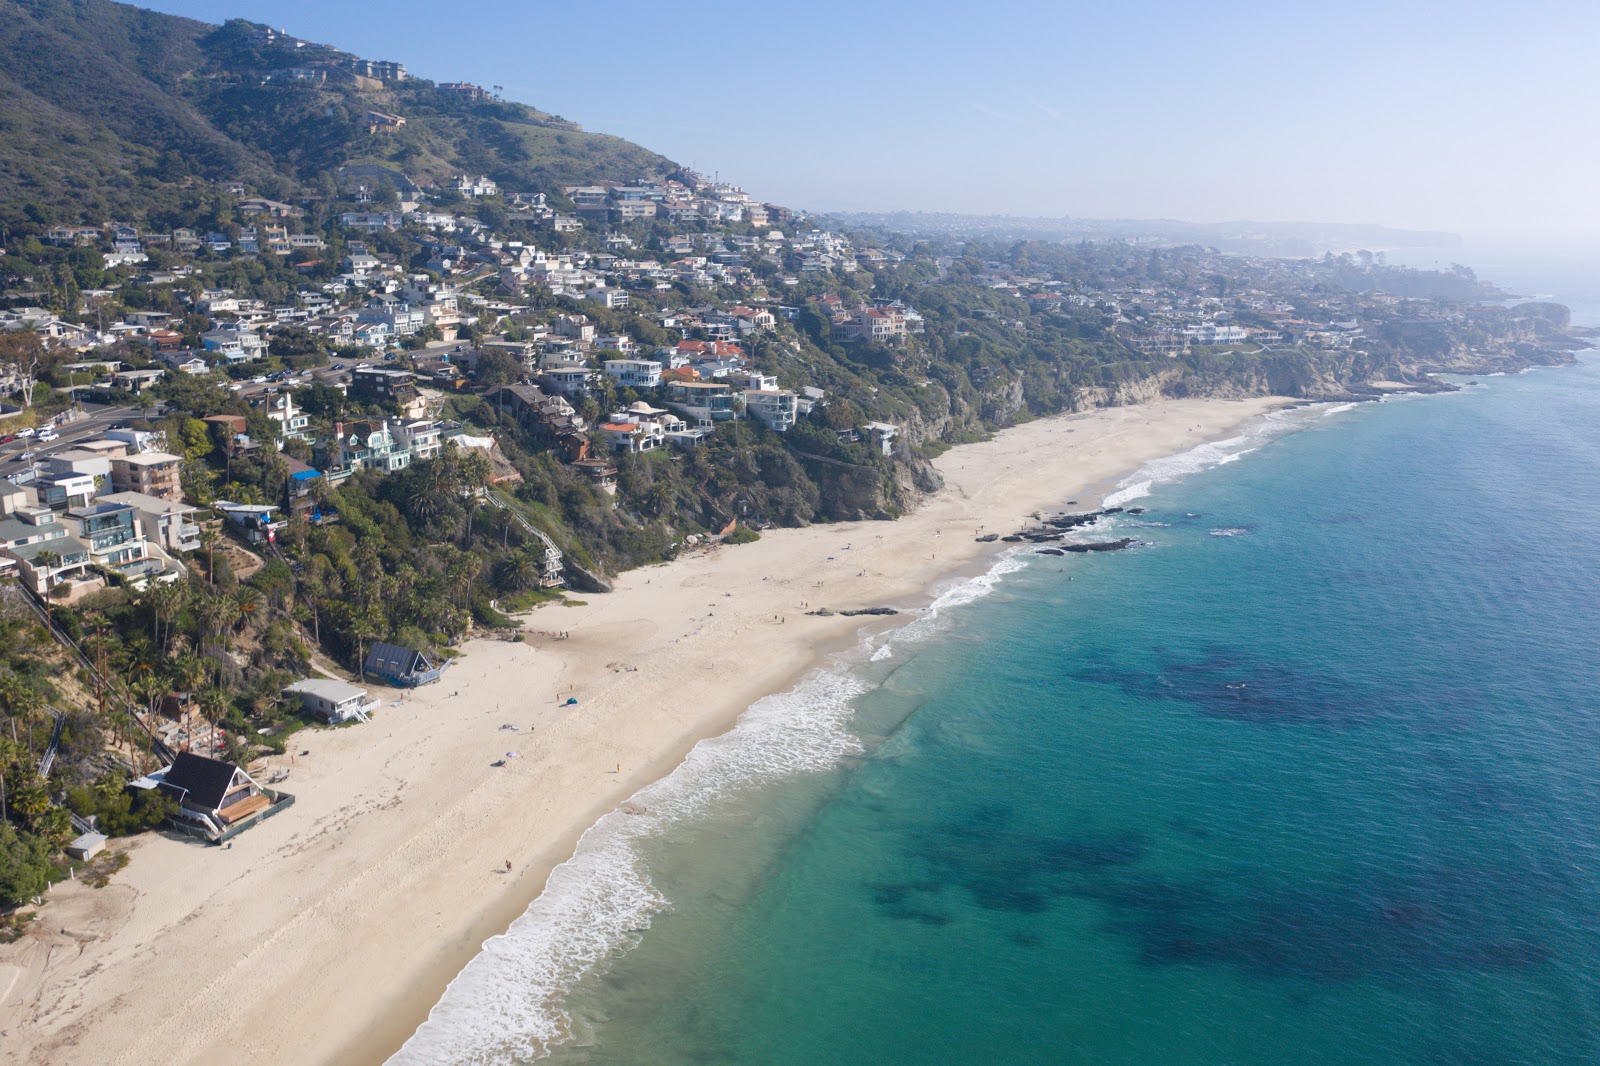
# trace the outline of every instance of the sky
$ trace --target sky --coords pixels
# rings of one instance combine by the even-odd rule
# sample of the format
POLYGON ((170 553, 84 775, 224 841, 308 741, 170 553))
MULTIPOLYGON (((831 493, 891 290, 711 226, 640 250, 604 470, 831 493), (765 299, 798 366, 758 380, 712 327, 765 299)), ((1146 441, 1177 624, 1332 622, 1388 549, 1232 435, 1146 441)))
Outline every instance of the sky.
POLYGON ((815 210, 914 210, 1101 218, 1352 222, 1530 239, 1600 239, 1600 2, 1454 0, 1218 2, 1106 0, 1045 3, 853 0, 774 4, 705 0, 689 5, 483 0, 457 7, 413 0, 147 0, 141 6, 216 22, 240 16, 370 58, 401 61, 417 77, 503 86, 503 96, 631 140, 774 202, 815 210))

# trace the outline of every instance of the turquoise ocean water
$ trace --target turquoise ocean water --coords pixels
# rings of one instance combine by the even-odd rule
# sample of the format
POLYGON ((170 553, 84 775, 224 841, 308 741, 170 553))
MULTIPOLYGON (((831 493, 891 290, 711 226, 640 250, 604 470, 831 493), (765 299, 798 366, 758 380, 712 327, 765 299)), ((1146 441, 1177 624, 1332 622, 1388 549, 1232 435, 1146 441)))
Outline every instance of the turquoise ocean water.
POLYGON ((524 1061, 547 1052, 559 1063, 1587 1063, 1600 1061, 1600 512, 1600 355, 1571 368, 1492 378, 1452 395, 1298 412, 1259 424, 1236 440, 1153 465, 1126 482, 1127 503, 1148 509, 1095 532, 1139 537, 1136 551, 1088 557, 1015 556, 983 579, 949 590, 929 617, 869 641, 852 660, 754 708, 733 734, 700 747, 682 769, 638 798, 646 813, 603 820, 528 913, 465 971, 397 1061, 524 1061))

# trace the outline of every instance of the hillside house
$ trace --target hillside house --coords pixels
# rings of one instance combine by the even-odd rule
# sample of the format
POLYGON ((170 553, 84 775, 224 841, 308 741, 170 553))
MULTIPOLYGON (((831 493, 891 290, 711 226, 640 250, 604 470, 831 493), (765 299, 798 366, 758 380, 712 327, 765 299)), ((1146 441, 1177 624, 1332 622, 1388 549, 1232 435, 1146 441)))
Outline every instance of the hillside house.
POLYGON ((192 519, 199 509, 186 504, 137 492, 119 492, 101 496, 101 502, 131 507, 136 514, 145 539, 169 552, 188 552, 200 549, 200 528, 192 519))
POLYGON ((175 501, 183 499, 180 475, 182 461, 180 457, 162 452, 147 452, 113 458, 111 462, 111 483, 115 492, 134 492, 175 501))
POLYGON ((739 416, 736 394, 730 385, 718 382, 678 381, 669 384, 667 388, 667 401, 687 419, 697 425, 709 425, 714 422, 732 420, 739 416))
POLYGON ((784 432, 795 425, 798 415, 798 397, 795 392, 787 390, 764 390, 746 390, 743 394, 747 416, 761 422, 777 432, 784 432))
POLYGON ((616 359, 604 361, 605 374, 621 385, 637 389, 650 389, 658 387, 661 383, 662 365, 654 360, 616 359))

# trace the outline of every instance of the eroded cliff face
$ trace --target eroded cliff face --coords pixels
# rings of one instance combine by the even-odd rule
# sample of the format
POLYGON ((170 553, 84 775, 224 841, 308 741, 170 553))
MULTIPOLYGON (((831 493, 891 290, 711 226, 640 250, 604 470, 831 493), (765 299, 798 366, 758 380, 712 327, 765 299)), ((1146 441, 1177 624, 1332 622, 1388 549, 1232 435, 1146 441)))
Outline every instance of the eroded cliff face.
MULTIPOLYGON (((1530 305, 1526 313, 1507 316, 1492 330, 1477 329, 1464 336, 1449 323, 1403 323, 1372 338, 1366 350, 1288 350, 1255 358, 1220 361, 1215 369, 1199 369, 1184 359, 1153 365, 1150 373, 1111 385, 1078 388, 1069 393, 1067 410, 1085 410, 1195 397, 1238 398, 1281 396, 1311 402, 1339 402, 1372 398, 1401 387, 1422 393, 1453 389, 1432 374, 1482 374, 1573 362, 1573 352, 1590 344, 1567 333, 1566 309, 1552 305, 1530 305)), ((1015 424, 1032 408, 1021 376, 995 375, 975 394, 953 397, 940 390, 936 400, 902 414, 900 459, 886 471, 833 469, 822 474, 836 503, 830 518, 889 517, 915 507, 920 498, 942 487, 942 480, 930 462, 919 454, 927 442, 958 443, 985 435, 989 427, 1015 424)))

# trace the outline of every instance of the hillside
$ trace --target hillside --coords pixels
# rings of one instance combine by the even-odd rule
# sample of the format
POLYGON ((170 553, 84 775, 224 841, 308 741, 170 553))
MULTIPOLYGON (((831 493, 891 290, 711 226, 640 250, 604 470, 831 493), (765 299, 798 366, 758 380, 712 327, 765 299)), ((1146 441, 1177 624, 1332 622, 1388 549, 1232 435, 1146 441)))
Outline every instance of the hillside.
POLYGON ((64 221, 139 220, 186 197, 193 178, 242 181, 275 198, 326 187, 338 167, 353 163, 389 163, 422 184, 460 173, 484 174, 515 191, 550 191, 565 183, 632 179, 675 171, 672 161, 619 138, 585 132, 575 124, 520 104, 447 91, 423 79, 387 80, 354 75, 350 53, 281 36, 241 20, 219 27, 104 0, 0 0, 0 201, 23 218, 57 217, 64 221), (405 126, 372 128, 371 112, 402 117, 405 126))

